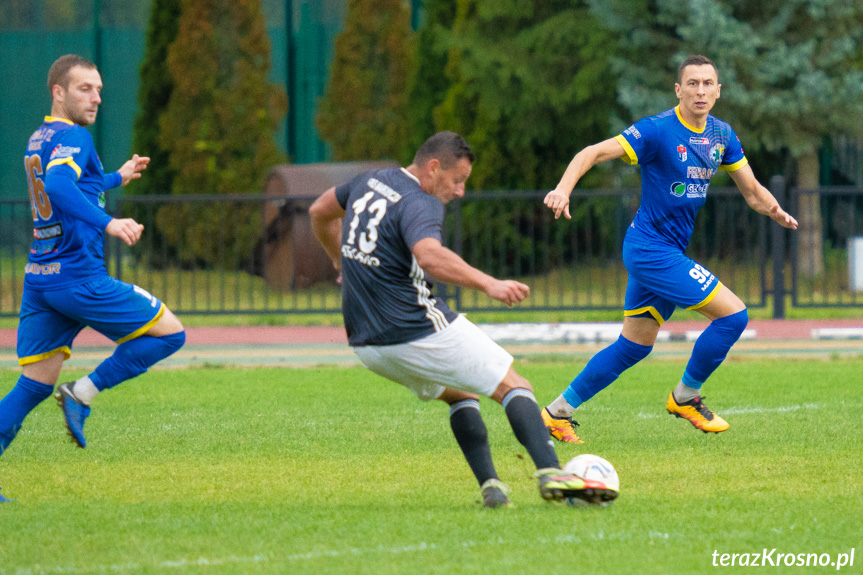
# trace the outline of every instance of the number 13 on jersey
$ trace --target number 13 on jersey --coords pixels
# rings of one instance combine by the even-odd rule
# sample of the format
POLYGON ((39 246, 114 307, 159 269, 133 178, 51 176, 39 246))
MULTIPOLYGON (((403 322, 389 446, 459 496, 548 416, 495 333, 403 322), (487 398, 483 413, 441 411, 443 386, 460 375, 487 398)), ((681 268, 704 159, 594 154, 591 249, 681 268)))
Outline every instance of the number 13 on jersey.
POLYGON ((358 247, 363 253, 370 254, 374 251, 377 246, 378 232, 377 227, 381 222, 386 213, 387 207, 387 199, 381 198, 368 205, 374 195, 374 191, 369 191, 364 196, 357 200, 352 205, 354 216, 350 225, 347 244, 354 245, 357 239, 357 232, 360 222, 360 214, 367 210, 372 215, 366 224, 366 229, 359 234, 359 242, 358 247))

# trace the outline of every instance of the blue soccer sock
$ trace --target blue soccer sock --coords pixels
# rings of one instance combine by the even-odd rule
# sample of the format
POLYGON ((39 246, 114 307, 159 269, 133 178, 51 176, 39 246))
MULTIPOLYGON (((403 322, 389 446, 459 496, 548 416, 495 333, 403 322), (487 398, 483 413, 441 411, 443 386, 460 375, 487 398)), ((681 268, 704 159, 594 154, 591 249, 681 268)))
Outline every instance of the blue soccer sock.
POLYGON ((18 380, 16 385, 0 402, 0 456, 3 453, 18 433, 25 418, 36 406, 51 395, 54 389, 53 385, 41 383, 21 375, 18 380))
POLYGON ((92 382, 99 391, 111 388, 122 382, 137 376, 146 372, 149 367, 180 349, 185 342, 185 330, 178 333, 157 337, 144 335, 118 345, 113 355, 101 363, 89 377, 92 382))
POLYGON ((694 346, 692 354, 681 381, 687 386, 694 389, 700 389, 702 385, 727 356, 728 352, 744 331, 748 323, 748 314, 746 309, 734 314, 713 320, 707 328, 699 337, 694 346))
POLYGON ((621 335, 617 341, 594 355, 585 367, 562 394, 564 398, 574 409, 591 398, 618 378, 622 372, 631 367, 646 357, 652 350, 652 346, 645 346, 632 342, 621 335))

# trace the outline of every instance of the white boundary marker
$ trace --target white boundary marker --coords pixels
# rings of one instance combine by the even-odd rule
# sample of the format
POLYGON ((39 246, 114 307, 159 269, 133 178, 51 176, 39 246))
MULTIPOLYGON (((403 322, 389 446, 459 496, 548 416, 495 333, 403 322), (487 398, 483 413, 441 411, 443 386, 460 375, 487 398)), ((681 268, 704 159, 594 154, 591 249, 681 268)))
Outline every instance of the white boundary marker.
POLYGON ((859 327, 857 328, 816 328, 811 330, 811 339, 816 340, 836 340, 859 339, 863 339, 863 327, 859 327))

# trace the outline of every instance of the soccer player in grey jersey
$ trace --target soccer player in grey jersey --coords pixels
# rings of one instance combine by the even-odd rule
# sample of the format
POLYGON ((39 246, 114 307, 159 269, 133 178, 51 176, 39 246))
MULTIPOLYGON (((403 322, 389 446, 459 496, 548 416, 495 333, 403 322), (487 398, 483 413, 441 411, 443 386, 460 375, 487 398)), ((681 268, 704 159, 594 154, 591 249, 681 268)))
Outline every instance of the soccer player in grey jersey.
POLYGON ((541 496, 549 501, 574 497, 597 502, 613 499, 618 494, 606 486, 562 472, 528 381, 512 370, 513 357, 464 317, 456 314, 442 301, 433 297, 429 275, 440 281, 480 290, 492 298, 512 306, 529 295, 529 286, 513 280, 498 280, 467 264, 462 258, 442 245, 442 227, 445 204, 464 195, 465 183, 471 172, 474 155, 462 137, 452 132, 439 132, 427 140, 418 150, 410 166, 369 171, 340 186, 329 189, 309 208, 313 230, 342 276, 342 308, 350 345, 368 369, 411 390, 421 400, 439 399, 450 405, 450 420, 453 433, 481 487, 485 507, 511 506, 506 485, 499 480, 492 461, 486 427, 480 414, 478 396, 487 396, 502 404, 518 441, 526 448, 535 465, 541 496))

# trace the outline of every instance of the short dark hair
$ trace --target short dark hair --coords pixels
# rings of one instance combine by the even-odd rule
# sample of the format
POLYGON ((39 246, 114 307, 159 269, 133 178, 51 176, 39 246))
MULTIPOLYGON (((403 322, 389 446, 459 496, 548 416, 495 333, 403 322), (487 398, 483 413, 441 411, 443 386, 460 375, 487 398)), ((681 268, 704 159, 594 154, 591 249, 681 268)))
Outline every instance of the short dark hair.
POLYGON ((61 85, 64 89, 68 89, 69 79, 69 71, 74 67, 78 66, 89 69, 95 69, 96 65, 90 61, 80 56, 73 54, 67 54, 57 59, 52 65, 49 70, 47 80, 49 92, 53 92, 53 85, 61 85))
POLYGON ((472 165, 476 157, 470 147, 461 135, 451 131, 441 131, 428 138, 418 149, 413 160, 414 164, 421 165, 432 159, 438 159, 444 169, 448 169, 462 158, 467 158, 472 165))
POLYGON ((688 66, 693 65, 697 66, 706 65, 712 66, 718 75, 718 69, 715 63, 707 57, 702 55, 690 55, 682 62, 678 68, 677 79, 678 84, 682 81, 684 69, 688 66))

